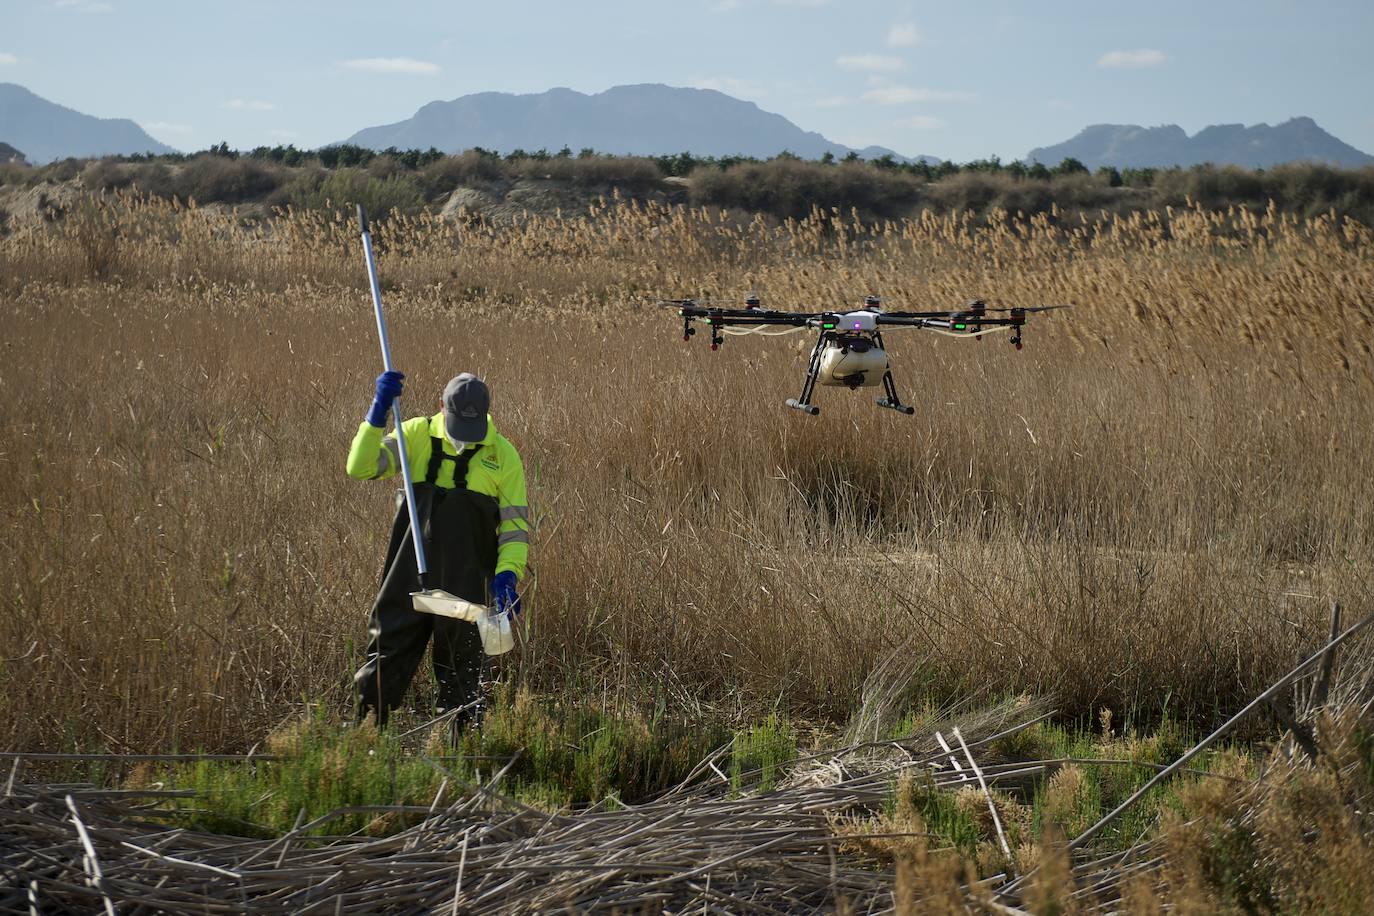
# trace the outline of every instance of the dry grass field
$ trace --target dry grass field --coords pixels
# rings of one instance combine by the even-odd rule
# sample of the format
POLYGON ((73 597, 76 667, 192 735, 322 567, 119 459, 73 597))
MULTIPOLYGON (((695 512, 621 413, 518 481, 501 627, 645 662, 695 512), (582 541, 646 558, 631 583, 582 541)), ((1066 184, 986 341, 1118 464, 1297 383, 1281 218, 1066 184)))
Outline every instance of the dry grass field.
MULTIPOLYGON (((1374 535, 1374 232, 1352 221, 1195 210, 1071 222, 1004 214, 867 225, 835 212, 783 223, 616 202, 506 230, 401 217, 374 227, 397 363, 407 374, 406 413, 432 412, 445 379, 462 369, 482 373, 493 387, 495 424, 523 451, 537 523, 526 615, 531 640, 506 675, 521 690, 593 704, 605 712, 739 728, 773 713, 820 728, 839 727, 861 706, 875 670, 901 668, 904 702, 942 706, 1033 695, 1062 722, 1147 729, 1172 721, 1195 733, 1221 721, 1324 642, 1332 599, 1362 615, 1371 606, 1374 535), (739 297, 752 289, 775 308, 846 308, 877 292, 893 307, 944 308, 981 296, 993 306, 1073 303, 1029 323, 1022 353, 995 335, 974 343, 915 332, 889 334, 899 391, 918 408, 910 419, 875 408, 869 395, 822 388, 817 419, 782 406, 800 387, 807 346, 799 337, 682 343, 677 317, 650 304, 653 296, 739 297)), ((0 748, 25 751, 244 752, 314 706, 342 719, 385 546, 393 488, 346 479, 342 462, 381 363, 353 224, 311 212, 245 226, 232 215, 115 195, 74 206, 59 223, 18 228, 0 242, 0 291, 6 314, 0 380, 0 597, 0 748)))

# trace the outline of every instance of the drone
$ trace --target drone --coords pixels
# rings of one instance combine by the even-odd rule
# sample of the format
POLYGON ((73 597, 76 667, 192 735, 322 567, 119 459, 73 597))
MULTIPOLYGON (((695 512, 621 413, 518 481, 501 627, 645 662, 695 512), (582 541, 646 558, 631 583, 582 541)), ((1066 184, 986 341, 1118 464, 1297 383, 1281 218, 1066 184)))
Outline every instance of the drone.
POLYGON ((989 309, 983 299, 972 300, 961 309, 941 311, 884 311, 879 295, 867 295, 862 309, 850 311, 793 312, 764 309, 758 296, 751 294, 744 301, 744 308, 709 307, 692 299, 660 300, 659 305, 676 308, 683 321, 683 341, 689 341, 696 334, 695 321, 703 321, 710 329, 712 351, 720 349, 726 335, 780 336, 810 329, 817 333, 800 397, 787 399, 786 405, 815 417, 821 409, 811 401, 817 384, 855 389, 882 386, 884 395, 875 399, 878 406, 912 416, 916 408, 899 400, 882 336, 882 328, 906 327, 931 330, 951 337, 980 339, 984 334, 1010 330, 1010 342, 1020 351, 1027 315, 1071 306, 1057 305, 989 309))

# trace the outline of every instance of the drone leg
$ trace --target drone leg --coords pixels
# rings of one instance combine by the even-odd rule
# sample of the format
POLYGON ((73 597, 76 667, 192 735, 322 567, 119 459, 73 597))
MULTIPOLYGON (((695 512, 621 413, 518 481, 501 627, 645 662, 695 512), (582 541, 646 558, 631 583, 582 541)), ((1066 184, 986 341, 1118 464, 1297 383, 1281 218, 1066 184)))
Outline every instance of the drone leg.
POLYGON ((893 409, 908 416, 914 414, 914 407, 901 403, 895 388, 895 383, 889 368, 883 376, 883 384, 886 396, 876 400, 877 406, 893 409))
POLYGON ((816 384, 824 341, 824 332, 822 332, 813 351, 808 366, 807 374, 800 397, 796 399, 788 399, 785 404, 791 408, 801 410, 809 415, 814 416, 819 414, 819 407, 809 403, 816 384))

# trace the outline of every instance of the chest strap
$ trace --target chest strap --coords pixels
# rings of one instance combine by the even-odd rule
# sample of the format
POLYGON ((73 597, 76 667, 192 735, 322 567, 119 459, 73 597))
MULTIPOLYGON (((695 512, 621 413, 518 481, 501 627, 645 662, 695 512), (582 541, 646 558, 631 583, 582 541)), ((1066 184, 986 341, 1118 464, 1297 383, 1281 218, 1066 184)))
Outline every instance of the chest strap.
POLYGON ((454 472, 453 476, 454 488, 466 488, 466 479, 470 461, 480 447, 465 449, 458 457, 449 456, 444 452, 442 439, 431 436, 431 454, 424 482, 437 486, 442 463, 446 461, 454 464, 454 472))

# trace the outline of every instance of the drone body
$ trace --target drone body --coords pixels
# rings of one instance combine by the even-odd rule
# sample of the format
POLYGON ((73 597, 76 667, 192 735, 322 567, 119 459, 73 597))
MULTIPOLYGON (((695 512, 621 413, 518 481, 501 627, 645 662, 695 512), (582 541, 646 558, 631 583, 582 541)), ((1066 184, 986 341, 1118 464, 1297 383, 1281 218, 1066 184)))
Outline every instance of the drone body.
POLYGON ((684 342, 696 334, 695 321, 702 320, 711 328, 711 350, 718 350, 726 334, 776 336, 812 329, 817 335, 800 397, 786 400, 788 406, 814 416, 820 409, 811 400, 816 385, 854 388, 883 386, 884 392, 875 403, 910 416, 915 408, 899 401, 882 335, 882 327, 922 328, 955 337, 980 339, 983 334, 1007 330, 1016 349, 1022 349, 1022 331, 1028 314, 1068 306, 1048 306, 989 310, 982 300, 974 300, 958 311, 885 312, 878 296, 867 296, 863 308, 855 311, 800 313, 761 309, 758 297, 750 295, 743 309, 709 308, 690 299, 666 301, 660 304, 674 306, 683 320, 684 342))

